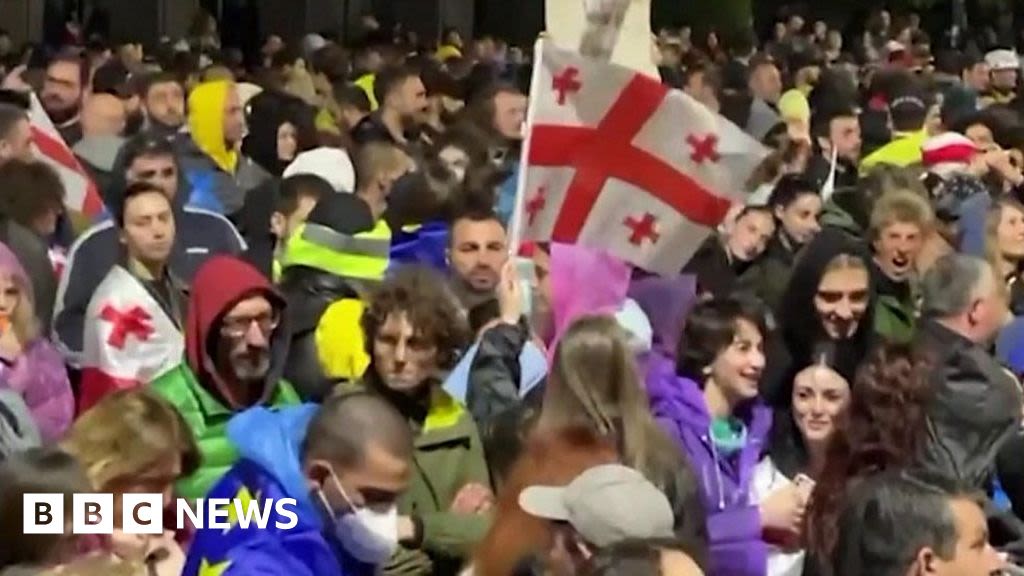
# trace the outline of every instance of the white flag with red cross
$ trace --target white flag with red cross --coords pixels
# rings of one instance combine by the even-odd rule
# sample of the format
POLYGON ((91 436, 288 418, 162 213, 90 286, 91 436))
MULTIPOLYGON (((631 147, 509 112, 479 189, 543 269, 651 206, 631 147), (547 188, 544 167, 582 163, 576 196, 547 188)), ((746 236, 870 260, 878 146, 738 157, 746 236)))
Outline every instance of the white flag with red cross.
POLYGON ((114 266, 96 289, 88 305, 83 337, 83 353, 80 410, 88 409, 104 396, 116 390, 134 388, 148 383, 181 363, 184 353, 184 339, 181 331, 146 288, 122 266, 114 266))
POLYGON ((36 158, 50 165, 56 172, 60 178, 65 190, 64 203, 76 224, 76 229, 82 229, 92 223, 104 210, 103 202, 97 187, 57 130, 34 93, 30 97, 29 118, 36 158))
POLYGON ((665 275, 678 274, 704 240, 724 218, 731 205, 744 202, 744 182, 768 151, 742 130, 682 92, 670 89, 655 80, 624 67, 587 59, 541 40, 538 44, 528 117, 528 132, 524 147, 525 168, 520 176, 513 238, 585 245, 606 250, 635 266, 665 275))

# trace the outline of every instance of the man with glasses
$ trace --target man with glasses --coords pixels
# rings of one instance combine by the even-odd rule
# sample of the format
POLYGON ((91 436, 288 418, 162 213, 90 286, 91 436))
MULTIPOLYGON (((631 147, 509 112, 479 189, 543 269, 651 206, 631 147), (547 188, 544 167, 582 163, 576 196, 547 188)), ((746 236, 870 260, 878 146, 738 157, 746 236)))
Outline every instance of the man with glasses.
POLYGON ((227 438, 227 423, 234 415, 258 405, 278 406, 299 403, 299 398, 291 385, 281 378, 288 351, 288 331, 282 323, 286 302, 263 275, 249 264, 233 256, 215 256, 202 266, 192 282, 185 325, 185 361, 153 381, 152 387, 175 406, 192 429, 202 452, 202 464, 196 472, 178 483, 179 495, 188 498, 203 498, 212 486, 238 459, 236 448, 227 438))
MULTIPOLYGON (((186 206, 190 192, 187 181, 181 176, 172 145, 163 138, 143 135, 129 140, 124 146, 114 167, 115 181, 105 199, 108 207, 117 206, 126 186, 133 183, 146 182, 160 189, 170 201, 177 230, 171 250, 169 265, 172 272, 186 283, 190 282, 199 266, 215 254, 240 254, 245 248, 244 241, 230 221, 218 214, 186 206)), ((71 248, 60 281, 54 315, 54 339, 61 347, 69 363, 76 367, 81 365, 83 327, 86 307, 96 288, 117 261, 119 251, 117 230, 110 220, 95 225, 78 238, 71 248)))

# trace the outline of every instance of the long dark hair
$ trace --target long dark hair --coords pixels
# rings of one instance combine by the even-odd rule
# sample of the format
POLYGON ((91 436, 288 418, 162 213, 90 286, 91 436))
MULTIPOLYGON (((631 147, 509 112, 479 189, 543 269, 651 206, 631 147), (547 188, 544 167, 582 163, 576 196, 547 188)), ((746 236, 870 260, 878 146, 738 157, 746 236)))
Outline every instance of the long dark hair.
POLYGON ((825 469, 818 481, 811 500, 805 532, 808 536, 808 549, 813 558, 828 559, 836 544, 838 515, 846 499, 847 487, 868 476, 887 470, 907 467, 912 463, 924 439, 927 400, 931 397, 928 380, 929 368, 927 360, 905 345, 887 345, 874 350, 857 374, 847 419, 842 422, 830 442, 825 469))

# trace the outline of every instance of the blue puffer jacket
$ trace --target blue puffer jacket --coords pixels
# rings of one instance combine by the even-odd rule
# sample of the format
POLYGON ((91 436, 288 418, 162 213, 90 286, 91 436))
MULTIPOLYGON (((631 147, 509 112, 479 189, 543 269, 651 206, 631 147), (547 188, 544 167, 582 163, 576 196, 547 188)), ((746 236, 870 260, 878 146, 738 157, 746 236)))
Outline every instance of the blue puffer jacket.
POLYGON ((260 407, 238 414, 228 426, 228 435, 238 448, 241 459, 210 491, 208 498, 251 499, 265 507, 267 499, 293 498, 296 502, 297 525, 291 528, 278 528, 275 523, 289 524, 290 519, 272 511, 265 529, 252 525, 244 528, 235 521, 229 530, 205 528, 198 530, 189 551, 183 576, 215 574, 226 576, 371 576, 375 568, 356 561, 325 534, 324 515, 313 502, 300 463, 301 444, 317 408, 313 405, 304 405, 275 411, 260 407))

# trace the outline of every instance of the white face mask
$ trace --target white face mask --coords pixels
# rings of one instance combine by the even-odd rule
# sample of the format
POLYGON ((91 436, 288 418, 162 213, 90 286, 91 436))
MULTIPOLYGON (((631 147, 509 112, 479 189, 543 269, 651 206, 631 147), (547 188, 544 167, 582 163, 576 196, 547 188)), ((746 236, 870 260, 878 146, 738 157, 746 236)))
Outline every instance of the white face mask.
MULTIPOLYGON (((333 517, 334 524, 333 534, 348 553, 361 562, 378 566, 385 564, 398 548, 398 519, 397 504, 392 504, 385 512, 379 512, 366 507, 356 507, 348 496, 337 477, 332 471, 331 476, 338 490, 350 506, 351 511, 333 517)), ((326 507, 327 501, 321 490, 318 494, 326 507)))

